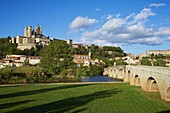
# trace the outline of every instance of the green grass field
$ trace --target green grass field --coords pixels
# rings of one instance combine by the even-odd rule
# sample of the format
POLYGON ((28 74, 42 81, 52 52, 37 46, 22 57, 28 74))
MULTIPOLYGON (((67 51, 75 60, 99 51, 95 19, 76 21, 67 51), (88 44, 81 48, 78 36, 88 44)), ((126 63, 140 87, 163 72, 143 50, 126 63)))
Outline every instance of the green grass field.
POLYGON ((135 87, 125 83, 112 83, 108 84, 81 84, 67 85, 69 84, 64 85, 60 84, 47 85, 36 85, 20 86, 0 87, 0 113, 8 112, 9 113, 43 113, 45 112, 54 113, 52 112, 61 113, 65 112, 70 113, 76 113, 80 112, 89 113, 154 113, 158 112, 163 113, 170 113, 170 103, 164 101, 160 99, 159 93, 150 93, 142 91, 139 87, 135 87))

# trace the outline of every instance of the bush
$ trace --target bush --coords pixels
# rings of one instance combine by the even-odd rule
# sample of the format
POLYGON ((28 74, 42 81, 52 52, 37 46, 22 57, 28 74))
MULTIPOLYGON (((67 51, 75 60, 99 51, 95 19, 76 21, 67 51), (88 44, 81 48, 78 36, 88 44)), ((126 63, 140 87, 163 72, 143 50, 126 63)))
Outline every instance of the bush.
POLYGON ((119 60, 116 60, 116 65, 126 65, 128 64, 121 59, 117 59, 119 60))
POLYGON ((148 58, 144 58, 140 61, 141 65, 144 65, 151 66, 151 63, 148 58))
POLYGON ((72 69, 63 70, 60 74, 56 76, 49 74, 47 74, 47 69, 40 67, 28 66, 24 66, 22 67, 11 67, 5 68, 0 70, 0 83, 36 83, 53 82, 70 82, 79 81, 80 77, 76 76, 76 70, 72 69))
POLYGON ((9 67, 1 69, 0 76, 1 74, 1 82, 3 83, 7 83, 9 80, 12 75, 13 77, 14 71, 14 69, 9 67))
POLYGON ((26 66, 22 67, 18 67, 20 68, 14 67, 9 67, 2 69, 1 68, 0 75, 0 83, 32 83, 41 81, 46 79, 47 78, 46 69, 38 67, 26 66))
POLYGON ((166 66, 166 62, 162 60, 156 60, 158 61, 154 61, 153 64, 155 66, 161 66, 165 67, 166 66))

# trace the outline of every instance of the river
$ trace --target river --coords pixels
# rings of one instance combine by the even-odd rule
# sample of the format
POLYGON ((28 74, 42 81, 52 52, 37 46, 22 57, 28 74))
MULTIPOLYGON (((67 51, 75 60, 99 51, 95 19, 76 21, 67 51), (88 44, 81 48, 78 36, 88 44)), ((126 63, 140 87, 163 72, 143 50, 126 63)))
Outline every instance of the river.
POLYGON ((121 82, 123 81, 119 80, 107 77, 108 76, 86 76, 82 78, 82 82, 121 82))

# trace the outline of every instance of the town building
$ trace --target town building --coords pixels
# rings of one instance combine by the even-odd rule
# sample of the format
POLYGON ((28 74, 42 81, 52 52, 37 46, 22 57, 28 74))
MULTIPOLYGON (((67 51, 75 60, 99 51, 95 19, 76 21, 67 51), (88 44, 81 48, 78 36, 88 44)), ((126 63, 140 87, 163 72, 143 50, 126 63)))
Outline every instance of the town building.
POLYGON ((0 61, 0 69, 3 68, 8 67, 6 66, 11 67, 19 67, 24 66, 25 63, 26 65, 26 61, 28 65, 36 65, 40 63, 41 57, 39 56, 33 56, 19 55, 6 55, 6 57, 1 60, 0 61))
POLYGON ((170 50, 149 50, 145 53, 149 55, 153 54, 156 55, 161 54, 167 56, 165 55, 170 55, 170 50))
POLYGON ((72 41, 73 40, 69 39, 65 41, 67 42, 67 44, 71 46, 72 46, 72 41))
POLYGON ((83 66, 89 66, 90 64, 91 59, 92 61, 91 56, 91 52, 89 49, 89 54, 87 55, 74 54, 73 57, 73 62, 78 66, 80 66, 80 64, 83 64, 83 66))
POLYGON ((15 67, 19 67, 23 66, 26 59, 26 56, 24 55, 6 55, 6 57, 5 58, 1 60, 1 68, 8 67, 6 66, 15 67))
POLYGON ((43 35, 42 31, 42 27, 41 26, 37 26, 34 31, 34 29, 32 29, 32 26, 27 26, 29 27, 24 28, 24 36, 20 36, 12 37, 10 41, 12 43, 16 43, 18 44, 17 48, 21 50, 27 49, 36 48, 36 45, 39 45, 46 46, 50 44, 50 40, 49 36, 47 36, 43 35))
POLYGON ((39 56, 29 56, 28 59, 28 63, 31 65, 36 65, 40 63, 41 57, 39 56))
POLYGON ((88 45, 84 44, 72 44, 72 47, 75 48, 85 47, 85 49, 88 49, 90 47, 88 45))

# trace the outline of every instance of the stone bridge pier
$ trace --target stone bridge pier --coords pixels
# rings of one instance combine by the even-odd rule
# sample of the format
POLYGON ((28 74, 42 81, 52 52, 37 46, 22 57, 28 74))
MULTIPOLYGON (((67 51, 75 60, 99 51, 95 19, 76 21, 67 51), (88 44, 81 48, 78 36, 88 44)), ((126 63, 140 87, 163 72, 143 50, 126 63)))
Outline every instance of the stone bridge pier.
POLYGON ((146 66, 133 66, 129 65, 125 66, 116 66, 105 68, 103 75, 108 75, 108 77, 119 79, 121 79, 125 82, 127 82, 131 84, 129 85, 136 86, 140 86, 142 90, 150 92, 159 92, 162 99, 166 101, 170 101, 170 68, 166 67, 147 66, 146 66))

